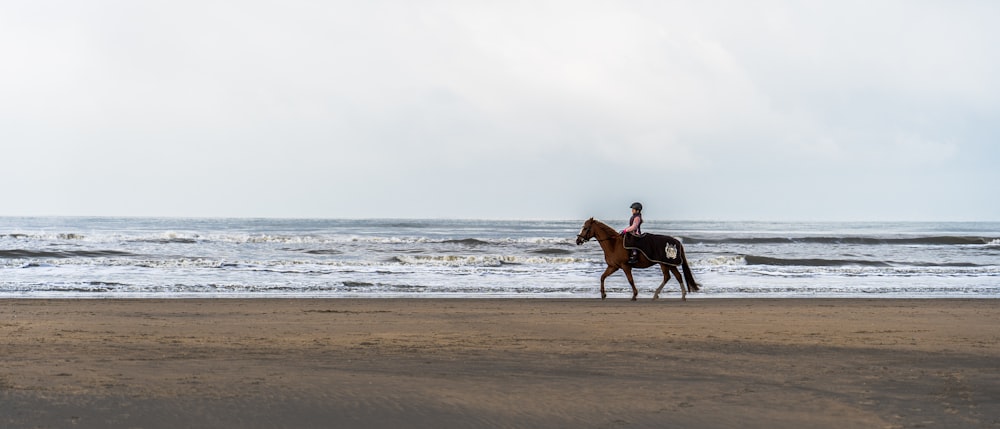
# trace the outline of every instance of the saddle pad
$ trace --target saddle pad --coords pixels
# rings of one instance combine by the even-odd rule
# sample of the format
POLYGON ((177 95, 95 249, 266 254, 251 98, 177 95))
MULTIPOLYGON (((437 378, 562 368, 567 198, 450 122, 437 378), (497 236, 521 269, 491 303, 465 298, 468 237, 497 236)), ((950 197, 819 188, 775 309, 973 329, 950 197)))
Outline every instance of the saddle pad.
POLYGON ((677 266, 682 263, 678 250, 680 247, 680 241, 673 237, 648 233, 637 236, 632 234, 626 234, 625 239, 625 248, 630 249, 635 249, 643 253, 646 258, 654 262, 677 266))

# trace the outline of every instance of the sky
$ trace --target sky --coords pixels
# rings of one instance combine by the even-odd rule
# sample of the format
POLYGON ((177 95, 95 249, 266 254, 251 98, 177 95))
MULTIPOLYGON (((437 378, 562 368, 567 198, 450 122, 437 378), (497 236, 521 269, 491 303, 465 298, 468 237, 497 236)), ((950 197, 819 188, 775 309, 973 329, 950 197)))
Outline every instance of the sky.
POLYGON ((0 0, 0 216, 124 216, 531 219, 627 218, 632 201, 642 201, 646 218, 674 220, 848 221, 1000 221, 1000 54, 1000 1, 543 1, 300 1, 108 1, 0 0))

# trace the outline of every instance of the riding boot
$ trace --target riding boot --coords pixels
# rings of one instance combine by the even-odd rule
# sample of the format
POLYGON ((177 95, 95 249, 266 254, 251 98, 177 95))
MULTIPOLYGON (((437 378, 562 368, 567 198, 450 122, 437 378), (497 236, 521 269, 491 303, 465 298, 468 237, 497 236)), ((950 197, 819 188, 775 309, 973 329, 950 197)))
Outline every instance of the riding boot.
POLYGON ((630 248, 629 257, 627 261, 628 264, 633 265, 638 263, 638 254, 637 250, 631 249, 630 248))

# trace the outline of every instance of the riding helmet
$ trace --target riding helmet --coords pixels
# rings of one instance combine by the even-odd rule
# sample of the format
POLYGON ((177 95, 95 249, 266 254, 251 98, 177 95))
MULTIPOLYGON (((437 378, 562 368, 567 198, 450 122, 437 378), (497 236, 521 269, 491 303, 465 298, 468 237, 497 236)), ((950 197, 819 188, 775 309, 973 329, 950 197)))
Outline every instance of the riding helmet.
POLYGON ((629 207, 632 209, 639 210, 637 211, 642 211, 643 207, 641 203, 637 202, 635 202, 629 207))

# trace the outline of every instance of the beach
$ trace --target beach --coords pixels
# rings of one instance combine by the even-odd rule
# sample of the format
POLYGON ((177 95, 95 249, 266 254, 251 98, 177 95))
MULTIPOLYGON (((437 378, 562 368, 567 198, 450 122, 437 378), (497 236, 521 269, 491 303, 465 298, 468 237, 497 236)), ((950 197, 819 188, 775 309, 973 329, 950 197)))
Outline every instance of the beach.
POLYGON ((0 300, 0 428, 349 427, 546 427, 821 428, 1000 427, 1000 308, 995 300, 927 299, 693 299, 680 303, 674 296, 657 302, 585 299, 140 299, 0 300))

